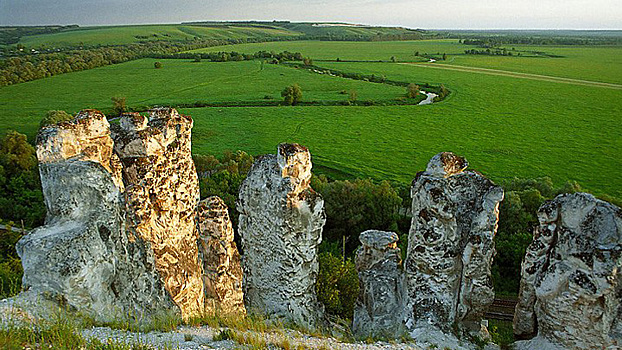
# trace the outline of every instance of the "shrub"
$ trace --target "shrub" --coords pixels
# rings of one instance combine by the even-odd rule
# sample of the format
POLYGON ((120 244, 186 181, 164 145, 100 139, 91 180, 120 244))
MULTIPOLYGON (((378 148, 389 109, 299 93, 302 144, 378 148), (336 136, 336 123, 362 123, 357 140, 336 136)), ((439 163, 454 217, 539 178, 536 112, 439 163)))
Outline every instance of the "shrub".
POLYGON ((356 179, 352 181, 335 181, 329 182, 325 176, 313 177, 312 187, 321 194, 325 202, 325 208, 327 219, 323 232, 323 239, 334 242, 341 242, 345 236, 346 242, 346 256, 353 252, 358 245, 358 235, 365 230, 372 229, 396 231, 397 227, 398 211, 402 200, 389 182, 383 181, 377 184, 368 179, 356 179))
POLYGON ((27 227, 33 227, 42 224, 45 216, 45 210, 35 150, 28 142, 25 135, 10 130, 0 141, 0 218, 23 224, 27 227))
POLYGON ((162 68, 162 63, 160 61, 156 61, 154 64, 154 68, 158 69, 162 68))
POLYGON ((415 98, 419 95, 420 91, 420 87, 417 85, 413 83, 410 83, 407 87, 407 97, 410 98, 415 98))
POLYGON ((64 111, 60 110, 51 110, 46 113, 46 114, 40 123, 40 128, 50 125, 54 125, 71 120, 73 116, 64 111))
POLYGON ((302 91, 299 85, 298 84, 294 84, 292 85, 287 87, 281 92, 281 96, 284 98, 283 103, 285 105, 297 105, 302 99, 302 91))
POLYGON ((357 100, 358 96, 357 91, 355 90, 350 90, 348 100, 350 103, 354 103, 357 100))
POLYGON ((344 261, 328 252, 320 254, 318 258, 320 267, 316 285, 316 291, 319 299, 325 306, 327 313, 346 319, 352 319, 354 307, 359 291, 358 274, 356 270, 355 265, 350 259, 344 261))
POLYGON ((126 98, 124 97, 112 97, 111 100, 113 105, 112 110, 113 115, 119 116, 127 110, 126 102, 126 98))

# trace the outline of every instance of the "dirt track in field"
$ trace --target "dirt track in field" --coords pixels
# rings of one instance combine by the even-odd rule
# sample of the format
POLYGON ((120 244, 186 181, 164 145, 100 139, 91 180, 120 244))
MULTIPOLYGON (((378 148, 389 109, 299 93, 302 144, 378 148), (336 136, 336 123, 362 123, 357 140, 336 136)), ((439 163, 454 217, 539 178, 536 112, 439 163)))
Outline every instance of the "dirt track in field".
POLYGON ((431 63, 400 63, 400 64, 426 68, 451 70, 455 71, 475 73, 518 78, 535 80, 553 82, 577 85, 608 88, 613 89, 622 90, 622 85, 617 84, 593 81, 559 77, 550 76, 527 73, 514 72, 510 71, 482 68, 462 66, 450 65, 431 63))

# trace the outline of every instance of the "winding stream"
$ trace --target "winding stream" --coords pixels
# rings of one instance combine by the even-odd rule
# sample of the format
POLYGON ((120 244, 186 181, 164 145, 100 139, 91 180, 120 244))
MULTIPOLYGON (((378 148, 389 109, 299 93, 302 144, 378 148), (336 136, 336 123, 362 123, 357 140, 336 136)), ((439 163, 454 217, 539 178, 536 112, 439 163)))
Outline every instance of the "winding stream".
POLYGON ((421 90, 420 92, 426 95, 427 97, 426 99, 418 103, 418 105, 424 105, 431 104, 433 103, 433 99, 438 96, 438 95, 434 93, 428 92, 421 90))

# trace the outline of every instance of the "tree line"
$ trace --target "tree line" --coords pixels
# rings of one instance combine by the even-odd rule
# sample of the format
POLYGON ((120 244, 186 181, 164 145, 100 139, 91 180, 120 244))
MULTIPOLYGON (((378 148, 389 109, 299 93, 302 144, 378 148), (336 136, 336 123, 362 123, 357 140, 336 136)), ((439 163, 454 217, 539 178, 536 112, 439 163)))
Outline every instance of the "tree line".
POLYGON ((461 39, 463 44, 494 48, 504 44, 546 45, 618 45, 622 44, 622 37, 556 37, 552 36, 548 37, 528 36, 496 36, 492 37, 474 37, 463 39, 461 39))
MULTIPOLYGON (((153 41, 128 45, 100 47, 88 49, 79 49, 63 52, 35 54, 25 54, 0 60, 0 86, 10 85, 70 72, 79 71, 114 64, 121 63, 142 58, 154 58, 163 57, 184 51, 207 47, 274 40, 278 40, 281 38, 266 38, 264 39, 236 39, 214 40, 176 41, 153 41)), ((286 58, 296 54, 282 53, 277 57, 286 58)), ((220 59, 232 57, 230 53, 220 54, 220 59)), ((193 58, 198 57, 196 53, 190 54, 193 58)), ((236 53, 235 58, 245 56, 236 53)), ((212 54, 206 54, 210 59, 212 54)))
POLYGON ((278 52, 262 50, 254 53, 240 53, 235 51, 227 52, 222 51, 216 52, 199 53, 193 52, 182 52, 170 54, 158 54, 149 56, 153 58, 166 59, 194 59, 195 61, 199 61, 203 59, 215 62, 242 61, 261 59, 265 59, 271 61, 271 63, 278 63, 282 61, 302 61, 305 59, 300 52, 292 52, 286 51, 278 52))

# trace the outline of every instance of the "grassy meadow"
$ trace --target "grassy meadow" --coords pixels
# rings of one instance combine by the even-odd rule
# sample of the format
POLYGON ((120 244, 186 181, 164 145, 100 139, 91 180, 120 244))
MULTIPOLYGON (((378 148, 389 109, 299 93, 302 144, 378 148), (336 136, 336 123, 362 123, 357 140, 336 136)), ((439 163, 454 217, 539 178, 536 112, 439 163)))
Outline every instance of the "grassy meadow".
POLYGON ((192 40, 196 37, 212 39, 230 39, 253 38, 297 36, 302 34, 279 28, 238 26, 213 26, 215 27, 184 25, 141 25, 139 26, 83 27, 57 33, 26 36, 21 39, 20 43, 28 47, 57 47, 85 45, 89 46, 98 45, 117 45, 128 44, 148 40, 192 40))
POLYGON ((433 55, 447 53, 447 61, 437 61, 436 64, 443 64, 496 69, 517 72, 622 84, 622 46, 546 46, 506 45, 508 51, 515 47, 514 56, 465 55, 463 51, 477 47, 460 43, 455 39, 445 39, 443 40, 395 41, 379 42, 348 42, 302 41, 259 43, 253 43, 213 47, 194 50, 190 52, 204 52, 235 51, 243 53, 251 53, 261 50, 280 52, 284 50, 302 53, 316 60, 342 60, 390 61, 393 56, 398 62, 413 62, 426 61, 421 57, 415 55, 415 53, 433 55), (533 56, 533 50, 559 56, 554 58, 533 56), (516 56, 520 52, 523 56, 516 56))
MULTIPOLYGON (((444 84, 452 93, 444 102, 426 106, 339 106, 183 108, 182 112, 193 116, 195 123, 193 142, 194 152, 220 154, 225 150, 243 150, 253 154, 273 152, 279 142, 299 142, 310 147, 318 170, 345 177, 354 176, 409 182, 425 165, 431 156, 441 151, 452 151, 467 157, 473 168, 496 180, 518 177, 550 176, 558 184, 574 179, 593 193, 622 197, 621 148, 622 89, 615 86, 579 85, 561 81, 545 81, 531 77, 493 75, 480 72, 429 68, 458 67, 479 67, 601 82, 622 83, 621 47, 516 47, 517 50, 536 50, 563 56, 559 58, 476 56, 461 55, 465 49, 474 48, 451 40, 397 42, 334 42, 312 41, 280 42, 214 47, 200 51, 234 51, 250 53, 262 50, 299 52, 314 59, 316 65, 346 72, 381 75, 394 80, 444 84), (415 51, 432 54, 447 53, 448 61, 435 63, 399 64, 422 59, 414 56, 415 51), (338 62, 321 60, 342 60, 389 61, 394 55, 399 63, 379 62, 338 62)), ((345 101, 349 96, 339 92, 357 90, 359 100, 389 101, 404 95, 404 88, 310 73, 306 70, 265 64, 263 71, 259 61, 218 63, 162 59, 163 69, 154 69, 151 58, 127 63, 58 76, 0 88, 0 129, 14 128, 33 137, 42 114, 51 109, 63 109, 73 113, 82 108, 110 109, 112 96, 125 96, 130 107, 203 102, 238 102, 242 104, 272 98, 277 101, 284 86, 297 83, 302 87, 305 101, 345 101)))
POLYGON ((112 107, 111 97, 124 96, 129 107, 161 105, 190 104, 197 102, 212 103, 224 102, 244 105, 265 101, 278 101, 282 99, 280 93, 287 86, 297 83, 302 87, 304 101, 347 101, 349 91, 356 90, 359 100, 392 100, 404 95, 405 89, 400 87, 354 80, 338 78, 312 73, 307 70, 268 64, 263 65, 258 61, 250 61, 215 63, 205 61, 141 59, 121 64, 65 74, 0 88, 0 130, 15 128, 32 138, 36 133, 40 120, 47 110, 59 109, 74 113, 86 108, 106 110, 112 107), (155 61, 161 61, 162 69, 154 69, 155 61))

